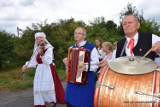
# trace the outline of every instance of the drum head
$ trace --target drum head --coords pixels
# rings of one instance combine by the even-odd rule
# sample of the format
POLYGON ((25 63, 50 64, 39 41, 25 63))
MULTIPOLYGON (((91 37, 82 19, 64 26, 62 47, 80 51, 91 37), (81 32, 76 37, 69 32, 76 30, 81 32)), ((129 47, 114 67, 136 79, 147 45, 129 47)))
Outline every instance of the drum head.
POLYGON ((136 56, 130 57, 126 56, 124 57, 120 57, 108 62, 108 66, 114 71, 118 73, 127 74, 133 75, 140 74, 144 74, 149 73, 155 70, 156 70, 157 66, 157 64, 153 61, 151 59, 144 57, 146 58, 144 58, 140 56, 136 56))

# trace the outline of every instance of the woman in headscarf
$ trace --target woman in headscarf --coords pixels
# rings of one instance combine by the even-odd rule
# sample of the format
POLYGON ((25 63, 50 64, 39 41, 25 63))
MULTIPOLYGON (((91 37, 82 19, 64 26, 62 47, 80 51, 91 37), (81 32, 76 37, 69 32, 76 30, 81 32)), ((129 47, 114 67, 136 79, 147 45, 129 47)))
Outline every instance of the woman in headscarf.
POLYGON ((64 91, 60 81, 56 72, 55 65, 52 61, 53 61, 53 49, 54 47, 47 41, 45 33, 41 32, 37 32, 36 34, 35 32, 35 42, 33 54, 30 60, 31 61, 26 62, 26 63, 22 68, 23 71, 27 70, 29 68, 37 67, 35 74, 34 81, 34 107, 46 107, 46 103, 48 103, 53 107, 54 107, 56 103, 60 103, 63 104, 65 103, 64 98, 64 91))

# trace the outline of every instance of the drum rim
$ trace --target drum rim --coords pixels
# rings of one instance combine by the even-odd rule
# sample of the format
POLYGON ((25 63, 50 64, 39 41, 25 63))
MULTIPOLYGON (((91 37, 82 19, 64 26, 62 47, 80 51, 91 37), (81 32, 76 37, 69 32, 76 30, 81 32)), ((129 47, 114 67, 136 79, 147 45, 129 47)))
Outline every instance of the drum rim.
MULTIPOLYGON (((154 61, 150 59, 145 57, 146 58, 144 58, 141 56, 122 56, 124 57, 120 57, 113 60, 107 62, 107 64, 111 70, 112 70, 117 73, 129 75, 137 75, 150 73, 154 71, 155 69, 156 71, 157 65, 154 61), (129 58, 133 59, 132 58, 138 59, 142 59, 143 58, 143 59, 148 61, 148 62, 144 64, 149 64, 151 66, 152 64, 152 67, 148 67, 148 70, 146 67, 147 70, 145 70, 147 72, 125 72, 128 70, 120 70, 121 68, 120 64, 121 65, 120 63, 119 65, 117 64, 121 62, 116 63, 118 62, 115 61, 118 61, 122 59, 125 58, 123 59, 127 58, 125 59, 131 59, 129 58)), ((143 70, 139 70, 139 68, 135 66, 135 69, 138 69, 135 71, 141 71, 143 70)), ((132 67, 130 66, 127 68, 126 66, 126 69, 128 69, 132 67)), ((140 66, 144 69, 145 69, 145 67, 143 68, 143 66, 140 66)), ((124 64, 122 67, 124 68, 124 64)))

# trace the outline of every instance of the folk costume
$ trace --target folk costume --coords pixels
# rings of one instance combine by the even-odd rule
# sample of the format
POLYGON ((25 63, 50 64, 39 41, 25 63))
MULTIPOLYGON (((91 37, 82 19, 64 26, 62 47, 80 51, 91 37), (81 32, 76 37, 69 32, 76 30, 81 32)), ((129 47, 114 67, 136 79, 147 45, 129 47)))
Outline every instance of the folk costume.
POLYGON ((93 73, 97 70, 99 61, 98 56, 97 50, 96 49, 94 45, 89 43, 89 41, 87 40, 85 40, 81 42, 80 41, 79 45, 76 44, 71 47, 73 48, 77 48, 78 46, 82 48, 84 48, 90 51, 91 51, 90 60, 90 66, 86 65, 86 71, 88 72, 87 76, 88 82, 85 84, 77 84, 79 85, 72 83, 68 82, 67 84, 65 98, 66 102, 70 105, 74 107, 93 107, 94 90, 95 88, 95 73, 93 73), (88 69, 89 67, 89 71, 87 71, 88 69))
POLYGON ((34 107, 46 107, 45 104, 46 103, 59 103, 63 104, 65 103, 64 98, 64 92, 63 88, 61 84, 61 82, 56 72, 55 64, 51 61, 53 61, 53 49, 54 47, 47 41, 46 36, 43 32, 39 32, 35 34, 35 39, 40 36, 43 37, 46 43, 46 44, 44 47, 43 53, 41 56, 38 52, 39 45, 35 42, 33 54, 29 62, 26 63, 26 64, 28 68, 32 67, 36 67, 37 66, 35 74, 33 87, 34 99, 34 107))

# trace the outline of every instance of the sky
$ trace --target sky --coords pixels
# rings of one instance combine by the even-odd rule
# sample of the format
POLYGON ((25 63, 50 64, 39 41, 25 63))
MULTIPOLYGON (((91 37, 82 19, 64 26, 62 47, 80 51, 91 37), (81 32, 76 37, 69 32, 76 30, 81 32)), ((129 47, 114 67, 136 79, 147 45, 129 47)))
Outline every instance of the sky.
POLYGON ((78 20, 83 21, 88 24, 90 22, 94 20, 94 18, 103 16, 107 20, 112 20, 116 23, 119 24, 119 19, 120 13, 123 8, 127 6, 127 3, 132 3, 133 6, 136 6, 136 9, 141 10, 142 8, 144 17, 150 19, 148 18, 153 18, 158 22, 160 22, 160 0, 0 0, 0 14, 1 12, 0 19, 0 30, 4 30, 10 33, 13 33, 17 35, 17 27, 18 27, 23 30, 25 30, 27 26, 31 27, 32 23, 41 23, 45 21, 47 18, 47 23, 57 22, 60 19, 65 19, 74 18, 77 22, 78 20))

